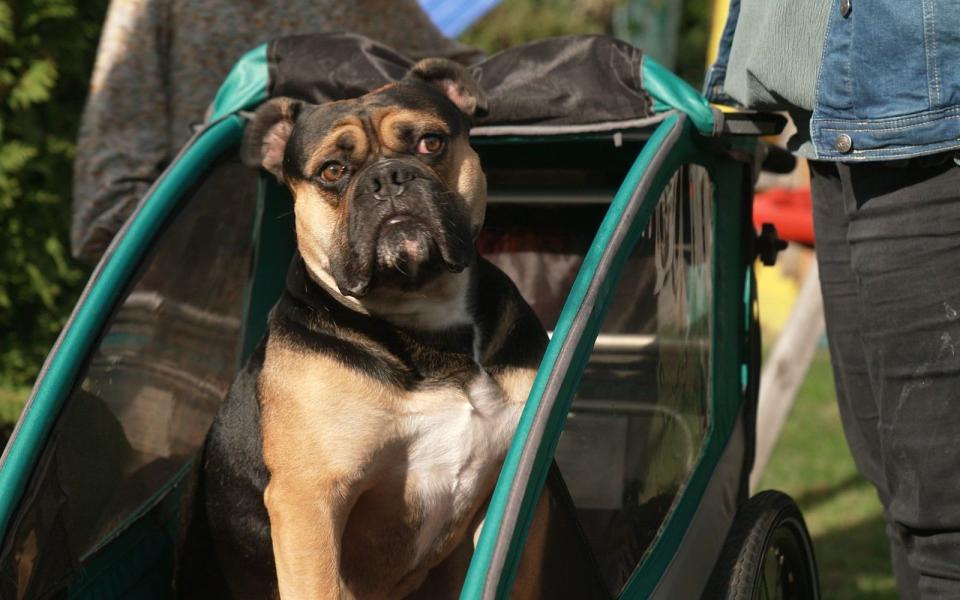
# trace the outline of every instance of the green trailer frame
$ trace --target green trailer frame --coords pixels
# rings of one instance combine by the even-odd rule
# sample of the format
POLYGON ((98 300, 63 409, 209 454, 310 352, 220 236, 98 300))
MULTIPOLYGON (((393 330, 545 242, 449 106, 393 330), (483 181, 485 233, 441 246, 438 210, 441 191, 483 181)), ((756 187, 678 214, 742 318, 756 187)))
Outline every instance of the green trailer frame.
MULTIPOLYGON (((642 561, 618 596, 622 598, 685 597, 682 593, 704 588, 710 567, 690 571, 691 547, 708 559, 717 557, 743 491, 743 467, 749 463, 757 365, 752 265, 755 255, 750 213, 757 135, 775 130, 781 124, 774 118, 716 112, 696 91, 645 56, 643 77, 658 113, 648 126, 632 133, 645 140, 611 203, 567 298, 503 466, 461 597, 465 599, 507 598, 529 525, 577 386, 627 256, 646 227, 667 183, 681 165, 697 164, 706 169, 713 183, 712 220, 716 252, 713 257, 713 328, 707 434, 690 475, 642 561)), ((25 522, 24 513, 37 496, 44 450, 105 329, 154 244, 204 171, 238 146, 246 121, 243 114, 267 99, 266 46, 249 52, 236 66, 217 95, 210 123, 197 133, 143 199, 94 272, 73 313, 47 359, 0 464, 0 531, 4 540, 0 572, 6 590, 35 590, 15 574, 24 541, 17 537, 25 522)), ((78 558, 70 574, 54 584, 69 598, 166 598, 173 565, 174 527, 187 464, 78 558)), ((261 177, 254 238, 265 236, 274 241, 256 255, 243 320, 242 356, 248 355, 263 332, 267 312, 283 284, 283 272, 272 267, 293 249, 289 220, 278 202, 265 202, 266 197, 284 195, 277 185, 261 177)), ((591 133, 566 137, 538 138, 518 136, 477 137, 477 148, 573 143, 590 138, 591 133)))

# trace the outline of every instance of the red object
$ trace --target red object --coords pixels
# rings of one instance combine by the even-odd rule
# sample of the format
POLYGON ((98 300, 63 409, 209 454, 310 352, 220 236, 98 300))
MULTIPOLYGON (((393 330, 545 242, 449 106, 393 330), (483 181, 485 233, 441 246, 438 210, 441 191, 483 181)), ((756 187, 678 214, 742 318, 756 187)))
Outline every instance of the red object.
POLYGON ((775 188, 755 194, 753 206, 753 221, 755 228, 759 231, 763 223, 772 223, 776 227, 778 238, 813 246, 814 242, 814 233, 811 195, 809 188, 799 189, 775 188))

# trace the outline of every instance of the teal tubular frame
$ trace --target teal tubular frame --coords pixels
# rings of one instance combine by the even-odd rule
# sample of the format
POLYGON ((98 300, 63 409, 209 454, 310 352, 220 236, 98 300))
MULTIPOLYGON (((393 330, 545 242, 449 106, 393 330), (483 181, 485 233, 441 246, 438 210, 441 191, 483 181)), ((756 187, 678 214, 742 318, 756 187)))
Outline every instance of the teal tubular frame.
POLYGON ((212 106, 210 121, 215 122, 239 111, 253 109, 268 98, 268 44, 264 43, 244 54, 231 70, 215 97, 212 106))
POLYGON ((699 134, 707 136, 716 135, 718 122, 717 114, 704 97, 691 86, 645 54, 643 61, 643 80, 645 89, 653 99, 656 112, 662 112, 673 109, 688 115, 699 134))
MULTIPOLYGON (((545 482, 548 467, 569 406, 556 406, 551 415, 537 419, 542 409, 547 384, 555 370, 562 351, 573 354, 572 365, 580 364, 562 376, 564 389, 576 388, 601 322, 603 304, 611 289, 601 290, 601 300, 593 308, 583 331, 574 347, 567 343, 574 322, 584 305, 595 272, 610 243, 623 215, 629 206, 638 202, 646 209, 637 221, 647 222, 660 190, 653 185, 657 172, 648 170, 668 137, 674 138, 684 129, 685 117, 678 114, 667 118, 655 131, 638 156, 613 200, 567 298, 535 380, 499 477, 460 599, 471 600, 507 597, 530 523, 534 507, 545 482), (536 452, 531 474, 526 478, 520 469, 523 453, 536 452), (635 197, 635 192, 645 182, 648 192, 635 197), (546 446, 539 442, 554 432, 546 446), (536 420, 542 421, 539 431, 534 430, 536 420), (513 531, 514 535, 500 535, 504 531, 513 531), (508 504, 513 510, 508 513, 508 504)), ((561 404, 572 399, 572 393, 560 397, 561 404)), ((619 252, 621 265, 627 253, 619 252)), ((638 236, 641 229, 637 228, 633 235, 638 236)))
MULTIPOLYGON (((461 600, 500 599, 508 597, 525 540, 567 412, 609 304, 610 297, 623 265, 646 226, 670 177, 683 163, 697 163, 706 166, 715 184, 714 213, 715 239, 741 240, 743 166, 728 159, 722 164, 733 169, 717 169, 721 163, 695 146, 695 123, 679 112, 666 119, 647 141, 617 193, 576 278, 543 359, 487 511, 485 523, 461 595, 461 600), (731 192, 738 204, 718 211, 720 191, 731 192)), ((705 444, 690 477, 651 550, 618 597, 643 599, 650 595, 676 551, 737 421, 743 398, 740 374, 745 359, 741 347, 743 320, 740 289, 748 261, 738 240, 722 252, 714 252, 715 315, 709 426, 705 444)))

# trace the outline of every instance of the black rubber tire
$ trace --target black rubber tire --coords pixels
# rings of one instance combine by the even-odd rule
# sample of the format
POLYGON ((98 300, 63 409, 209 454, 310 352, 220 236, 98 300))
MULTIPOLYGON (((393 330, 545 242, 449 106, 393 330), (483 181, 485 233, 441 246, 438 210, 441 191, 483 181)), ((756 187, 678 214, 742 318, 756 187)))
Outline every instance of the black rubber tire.
POLYGON ((740 506, 703 596, 704 599, 745 600, 779 599, 784 600, 820 600, 819 587, 813 546, 803 518, 795 502, 786 494, 773 490, 761 492, 740 506))

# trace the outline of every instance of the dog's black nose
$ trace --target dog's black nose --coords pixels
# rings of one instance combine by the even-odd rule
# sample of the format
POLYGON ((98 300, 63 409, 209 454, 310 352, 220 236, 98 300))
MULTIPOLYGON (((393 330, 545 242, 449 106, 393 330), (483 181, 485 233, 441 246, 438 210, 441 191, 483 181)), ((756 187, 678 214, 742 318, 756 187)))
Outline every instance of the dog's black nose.
POLYGON ((365 185, 366 191, 379 198, 398 196, 404 192, 404 184, 415 178, 414 169, 400 162, 388 161, 372 167, 365 185))

